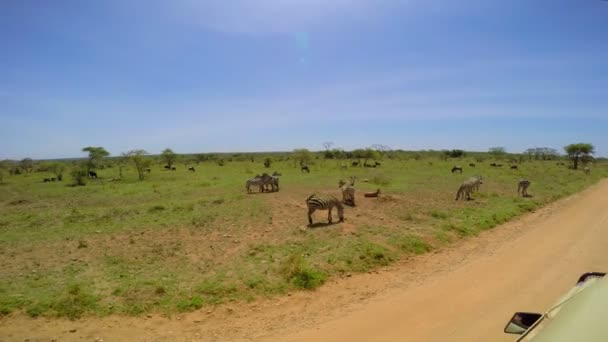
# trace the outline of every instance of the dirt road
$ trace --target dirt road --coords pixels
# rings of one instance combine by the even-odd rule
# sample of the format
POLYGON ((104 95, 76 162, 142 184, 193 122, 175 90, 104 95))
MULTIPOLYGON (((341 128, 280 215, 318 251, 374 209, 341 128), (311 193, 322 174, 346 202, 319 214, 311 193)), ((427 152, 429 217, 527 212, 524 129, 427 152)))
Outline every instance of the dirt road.
POLYGON ((608 179, 595 186, 524 217, 437 252, 405 260, 399 264, 372 274, 355 275, 334 281, 314 292, 297 292, 284 297, 259 301, 249 304, 232 304, 169 318, 154 316, 139 318, 112 317, 83 319, 75 322, 52 319, 32 319, 19 315, 0 318, 0 341, 217 341, 437 341, 513 341, 513 337, 502 333, 503 325, 514 311, 543 311, 573 285, 580 274, 587 271, 608 271, 608 179))
POLYGON ((513 311, 542 311, 556 301, 560 295, 573 286, 578 276, 585 271, 608 271, 608 182, 604 182, 583 193, 568 199, 544 212, 528 217, 497 229, 519 231, 498 245, 495 239, 501 232, 486 237, 492 245, 492 249, 482 249, 468 257, 469 261, 452 270, 428 280, 416 287, 389 293, 358 311, 308 330, 288 336, 274 337, 268 340, 296 341, 512 341, 514 337, 502 334, 503 327, 513 311))

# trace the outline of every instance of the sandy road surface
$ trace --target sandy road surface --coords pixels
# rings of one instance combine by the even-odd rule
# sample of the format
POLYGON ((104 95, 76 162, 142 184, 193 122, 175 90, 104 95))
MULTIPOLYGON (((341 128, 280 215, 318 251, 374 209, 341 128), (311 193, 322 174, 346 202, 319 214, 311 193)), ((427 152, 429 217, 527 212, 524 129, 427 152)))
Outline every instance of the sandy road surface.
POLYGON ((363 274, 333 281, 314 292, 300 292, 273 299, 257 301, 251 304, 229 304, 169 318, 154 315, 141 318, 122 317, 88 318, 73 322, 59 319, 32 319, 19 314, 0 318, 0 341, 264 341, 367 341, 512 341, 513 337, 502 333, 503 326, 513 312, 518 310, 543 311, 573 285, 580 274, 586 271, 608 271, 608 179, 582 192, 555 203, 524 217, 436 252, 409 259, 373 274, 363 274))

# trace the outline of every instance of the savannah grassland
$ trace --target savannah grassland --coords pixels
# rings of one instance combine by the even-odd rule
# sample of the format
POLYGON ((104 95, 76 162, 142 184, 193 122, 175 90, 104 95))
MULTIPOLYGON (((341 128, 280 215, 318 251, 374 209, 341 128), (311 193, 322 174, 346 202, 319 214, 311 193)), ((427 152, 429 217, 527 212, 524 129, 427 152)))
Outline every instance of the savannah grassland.
MULTIPOLYGON (((134 169, 126 169, 123 180, 111 180, 119 175, 116 167, 98 170, 99 178, 79 187, 68 186, 69 177, 62 182, 42 183, 51 174, 35 173, 5 177, 0 192, 0 315, 21 311, 33 316, 58 316, 76 318, 83 316, 116 314, 137 315, 152 312, 171 314, 223 303, 248 301, 298 290, 313 290, 330 278, 371 270, 412 254, 424 253, 459 239, 476 234, 545 204, 588 187, 608 175, 608 166, 597 164, 590 175, 556 165, 555 161, 536 161, 519 164, 519 170, 510 170, 507 162, 503 168, 491 168, 489 159, 472 168, 467 166, 472 160, 443 161, 437 158, 418 160, 384 160, 379 168, 349 167, 346 171, 339 167, 340 161, 317 159, 309 174, 301 174, 292 161, 274 162, 270 169, 264 169, 261 162, 229 162, 223 167, 209 161, 196 165, 197 172, 188 172, 181 164, 172 173, 155 164, 145 181, 139 181, 134 169), (326 192, 339 196, 338 179, 358 176, 356 207, 345 207, 346 222, 332 225, 318 224, 308 230, 305 200, 312 192, 326 192), (243 185, 246 179, 269 170, 282 172, 280 192, 247 194, 243 185), (455 201, 455 192, 462 181, 474 175, 483 175, 484 183, 473 201, 455 201), (531 180, 530 198, 521 198, 516 195, 517 181, 523 176, 531 180), (382 188, 381 198, 363 198, 363 192, 382 188), (454 163, 465 167, 462 175, 449 173, 454 163)), ((315 212, 315 222, 326 223, 326 212, 315 212)))

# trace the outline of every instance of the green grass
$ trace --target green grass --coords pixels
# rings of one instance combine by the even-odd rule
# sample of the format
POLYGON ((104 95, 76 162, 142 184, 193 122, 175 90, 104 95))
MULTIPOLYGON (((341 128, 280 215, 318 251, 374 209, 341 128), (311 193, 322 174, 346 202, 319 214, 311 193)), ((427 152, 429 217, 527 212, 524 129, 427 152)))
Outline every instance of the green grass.
MULTIPOLYGON (((607 165, 596 165, 591 175, 556 166, 554 162, 521 163, 518 170, 489 168, 490 161, 478 164, 475 169, 465 167, 463 175, 449 173, 453 164, 468 165, 469 160, 384 160, 379 168, 349 167, 348 171, 340 168, 341 161, 318 160, 311 167, 311 174, 302 174, 292 161, 274 162, 271 171, 282 171, 280 193, 247 195, 243 182, 256 173, 267 171, 260 162, 228 162, 223 168, 213 163, 201 163, 194 174, 179 165, 177 172, 163 171, 157 165, 145 181, 139 182, 133 169, 126 169, 124 178, 117 181, 118 168, 98 170, 100 178, 78 187, 67 186, 70 182, 41 183, 50 174, 36 173, 5 177, 0 189, 0 257, 7 261, 0 268, 0 316, 20 310, 34 316, 78 318, 87 315, 171 313, 196 310, 207 306, 279 295, 298 290, 314 290, 336 275, 353 272, 366 272, 389 264, 407 255, 420 254, 492 228, 513 218, 592 185, 608 174, 607 165), (338 180, 356 176, 358 194, 382 188, 382 197, 371 199, 357 197, 357 208, 346 207, 346 223, 307 229, 305 198, 313 192, 321 191, 339 195, 338 180), (454 201, 455 192, 462 181, 474 175, 483 175, 484 183, 472 201, 454 201), (531 198, 516 197, 517 180, 522 176, 532 180, 531 198)), ((326 222, 326 212, 314 214, 315 222, 326 222)))

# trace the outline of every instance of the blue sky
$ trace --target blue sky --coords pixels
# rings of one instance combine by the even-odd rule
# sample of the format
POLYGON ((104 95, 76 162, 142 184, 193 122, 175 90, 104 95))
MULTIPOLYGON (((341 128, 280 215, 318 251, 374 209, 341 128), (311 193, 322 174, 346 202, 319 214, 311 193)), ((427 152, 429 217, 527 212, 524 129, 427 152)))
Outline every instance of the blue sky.
POLYGON ((558 148, 573 142, 592 142, 601 156, 608 156, 608 2, 597 0, 519 0, 501 1, 479 0, 446 1, 248 0, 170 1, 144 0, 69 1, 1 0, 0 5, 0 159, 80 157, 82 146, 104 146, 114 155, 139 147, 156 154, 168 146, 181 153, 204 152, 289 150, 302 147, 319 151, 326 140, 346 149, 382 144, 401 149, 450 149, 485 150, 495 145, 516 153, 537 145, 558 148))

